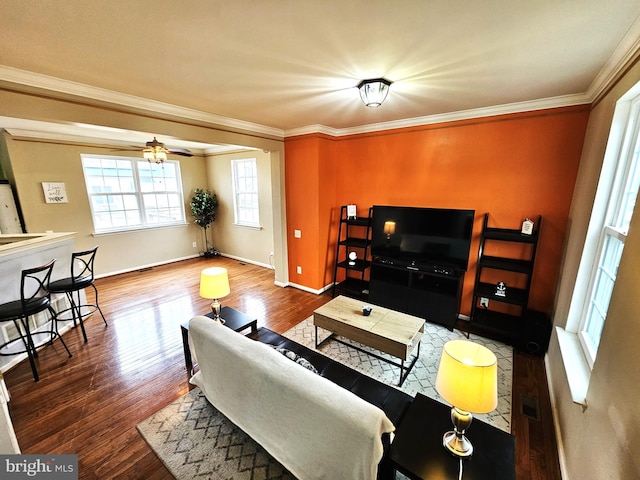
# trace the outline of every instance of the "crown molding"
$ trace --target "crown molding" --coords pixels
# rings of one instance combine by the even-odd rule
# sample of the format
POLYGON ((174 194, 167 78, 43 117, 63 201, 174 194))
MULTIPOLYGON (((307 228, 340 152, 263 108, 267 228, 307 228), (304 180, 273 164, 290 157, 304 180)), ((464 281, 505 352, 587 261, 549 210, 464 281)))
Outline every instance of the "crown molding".
POLYGON ((582 105, 591 103, 590 97, 586 94, 574 94, 530 101, 472 109, 440 114, 411 118, 365 125, 341 129, 335 129, 321 125, 313 125, 287 130, 284 133, 285 138, 290 137, 318 133, 322 133, 336 137, 411 127, 466 120, 538 110, 552 109, 562 107, 582 105))
POLYGON ((101 101, 109 104, 120 105, 145 111, 178 117, 263 134, 283 139, 283 130, 275 128, 191 109, 118 92, 36 73, 13 68, 8 66, 0 65, 0 81, 8 82, 84 98, 101 101))
POLYGON ((619 75, 623 72, 624 68, 635 60, 639 53, 640 49, 640 15, 634 22, 611 56, 592 82, 586 93, 592 102, 601 96, 610 86, 614 84, 619 75))

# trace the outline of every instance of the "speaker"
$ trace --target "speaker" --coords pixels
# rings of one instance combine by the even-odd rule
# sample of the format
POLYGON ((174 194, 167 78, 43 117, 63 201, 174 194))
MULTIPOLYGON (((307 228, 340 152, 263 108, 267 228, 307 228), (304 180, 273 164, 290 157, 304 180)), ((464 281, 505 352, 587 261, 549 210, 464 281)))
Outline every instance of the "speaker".
POLYGON ((548 315, 541 312, 530 310, 526 310, 523 315, 524 327, 519 349, 527 353, 540 356, 544 356, 548 348, 551 332, 551 323, 548 315))

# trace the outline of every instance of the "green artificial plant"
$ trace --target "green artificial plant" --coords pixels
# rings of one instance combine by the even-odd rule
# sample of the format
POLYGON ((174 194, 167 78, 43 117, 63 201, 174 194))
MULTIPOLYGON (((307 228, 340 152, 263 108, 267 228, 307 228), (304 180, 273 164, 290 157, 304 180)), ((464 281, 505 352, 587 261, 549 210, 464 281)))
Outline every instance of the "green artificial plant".
POLYGON ((216 218, 218 203, 216 194, 204 189, 196 188, 190 204, 191 212, 195 220, 195 223, 203 228, 205 243, 205 249, 204 253, 205 257, 217 255, 218 253, 215 249, 212 241, 210 242, 207 234, 207 230, 216 218))

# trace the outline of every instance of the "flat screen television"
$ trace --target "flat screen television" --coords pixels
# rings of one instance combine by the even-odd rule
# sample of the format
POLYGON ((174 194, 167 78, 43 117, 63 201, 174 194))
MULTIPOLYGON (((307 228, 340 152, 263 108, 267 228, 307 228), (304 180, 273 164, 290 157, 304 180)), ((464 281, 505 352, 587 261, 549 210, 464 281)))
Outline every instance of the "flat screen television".
POLYGON ((475 211, 471 210, 386 206, 374 206, 372 222, 372 256, 392 260, 405 261, 419 265, 444 267, 467 271, 475 211))

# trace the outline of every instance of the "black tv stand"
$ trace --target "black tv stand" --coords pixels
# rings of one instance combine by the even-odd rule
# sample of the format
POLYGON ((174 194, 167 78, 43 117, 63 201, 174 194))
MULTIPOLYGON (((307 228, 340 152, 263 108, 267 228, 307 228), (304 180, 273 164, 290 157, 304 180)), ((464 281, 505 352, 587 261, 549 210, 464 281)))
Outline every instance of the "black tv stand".
POLYGON ((424 264, 410 260, 386 257, 377 257, 372 261, 369 290, 369 298, 372 303, 423 318, 430 322, 440 324, 451 330, 455 327, 458 315, 463 282, 463 272, 443 266, 424 264))

